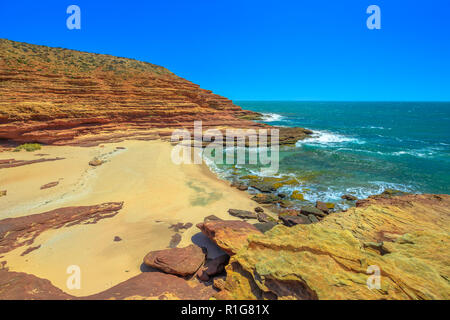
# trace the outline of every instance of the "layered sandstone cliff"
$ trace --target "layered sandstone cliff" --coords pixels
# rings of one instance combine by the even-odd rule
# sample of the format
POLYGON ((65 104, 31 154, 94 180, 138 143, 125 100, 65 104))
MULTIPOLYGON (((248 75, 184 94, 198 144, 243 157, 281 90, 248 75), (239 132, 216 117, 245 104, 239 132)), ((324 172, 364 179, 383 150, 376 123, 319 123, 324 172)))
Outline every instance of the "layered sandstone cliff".
MULTIPOLYGON (((167 136, 173 128, 192 128, 194 120, 202 120, 204 128, 212 127, 217 128, 233 127, 240 128, 258 128, 267 126, 250 120, 258 118, 259 114, 241 109, 228 99, 215 94, 208 90, 201 89, 198 85, 177 76, 165 68, 148 63, 130 59, 57 48, 52 48, 0 39, 0 138, 17 142, 35 142, 58 145, 69 144, 89 145, 104 141, 109 141, 131 136, 140 139, 150 139, 160 136, 167 136)), ((296 133, 297 140, 305 135, 302 131, 296 133)))

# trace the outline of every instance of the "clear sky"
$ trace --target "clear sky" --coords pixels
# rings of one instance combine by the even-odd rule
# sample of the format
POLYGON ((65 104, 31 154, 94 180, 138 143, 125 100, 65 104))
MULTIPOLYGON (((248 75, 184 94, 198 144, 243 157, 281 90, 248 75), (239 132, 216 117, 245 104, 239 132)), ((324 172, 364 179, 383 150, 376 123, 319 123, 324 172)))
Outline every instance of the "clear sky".
POLYGON ((164 66, 175 73, 219 94, 235 100, 437 100, 450 101, 450 0, 345 0, 273 1, 257 0, 141 0, 112 1, 96 0, 20 1, 4 0, 0 2, 0 38, 133 58, 164 66), (81 8, 81 30, 68 30, 66 26, 67 6, 75 4, 81 8), (381 30, 370 30, 366 27, 367 7, 376 3, 381 9, 381 30))

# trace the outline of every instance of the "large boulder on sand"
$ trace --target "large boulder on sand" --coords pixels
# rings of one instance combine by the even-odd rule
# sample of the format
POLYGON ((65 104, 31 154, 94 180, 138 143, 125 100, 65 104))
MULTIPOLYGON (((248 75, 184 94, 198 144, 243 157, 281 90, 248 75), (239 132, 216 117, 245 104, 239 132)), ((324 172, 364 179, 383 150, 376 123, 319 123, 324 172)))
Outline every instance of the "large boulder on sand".
POLYGON ((173 274, 181 276, 186 276, 194 274, 203 264, 205 260, 205 255, 200 247, 193 244, 183 248, 174 248, 149 252, 145 257, 143 261, 145 265, 158 269, 167 273, 173 274))
POLYGON ((216 220, 197 224, 197 227, 209 238, 223 250, 230 255, 235 254, 240 249, 246 245, 248 236, 252 234, 263 234, 258 229, 251 224, 243 221, 229 220, 224 220, 220 221, 216 220))

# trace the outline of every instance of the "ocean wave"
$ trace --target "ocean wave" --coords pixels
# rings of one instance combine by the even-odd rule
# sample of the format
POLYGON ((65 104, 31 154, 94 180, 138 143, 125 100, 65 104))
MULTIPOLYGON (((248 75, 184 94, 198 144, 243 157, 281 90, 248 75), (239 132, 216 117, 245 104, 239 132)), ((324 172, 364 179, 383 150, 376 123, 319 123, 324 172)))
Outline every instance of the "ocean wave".
POLYGON ((263 117, 262 121, 267 122, 274 122, 281 121, 285 118, 282 115, 274 113, 263 113, 263 117))
POLYGON ((310 138, 298 141, 295 146, 300 146, 305 144, 310 145, 333 145, 345 143, 349 143, 364 144, 365 142, 360 140, 356 138, 346 136, 326 131, 314 131, 313 135, 310 138))
POLYGON ((387 128, 380 126, 364 126, 360 128, 365 129, 372 129, 387 130, 392 130, 392 128, 387 128))
POLYGON ((416 157, 421 158, 427 158, 434 157, 440 150, 437 148, 422 148, 424 149, 407 150, 403 150, 395 152, 392 152, 391 155, 398 156, 404 156, 404 155, 416 157))

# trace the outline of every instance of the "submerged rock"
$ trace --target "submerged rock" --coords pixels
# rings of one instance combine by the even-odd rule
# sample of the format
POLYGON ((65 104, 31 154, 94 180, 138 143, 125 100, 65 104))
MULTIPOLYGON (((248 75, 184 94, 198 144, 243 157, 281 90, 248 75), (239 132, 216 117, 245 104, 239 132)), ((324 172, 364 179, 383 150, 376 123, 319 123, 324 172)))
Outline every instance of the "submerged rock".
POLYGON ((193 244, 183 248, 174 248, 149 252, 145 257, 143 261, 145 265, 158 269, 167 273, 182 276, 187 276, 195 273, 205 261, 205 255, 200 247, 193 244))

